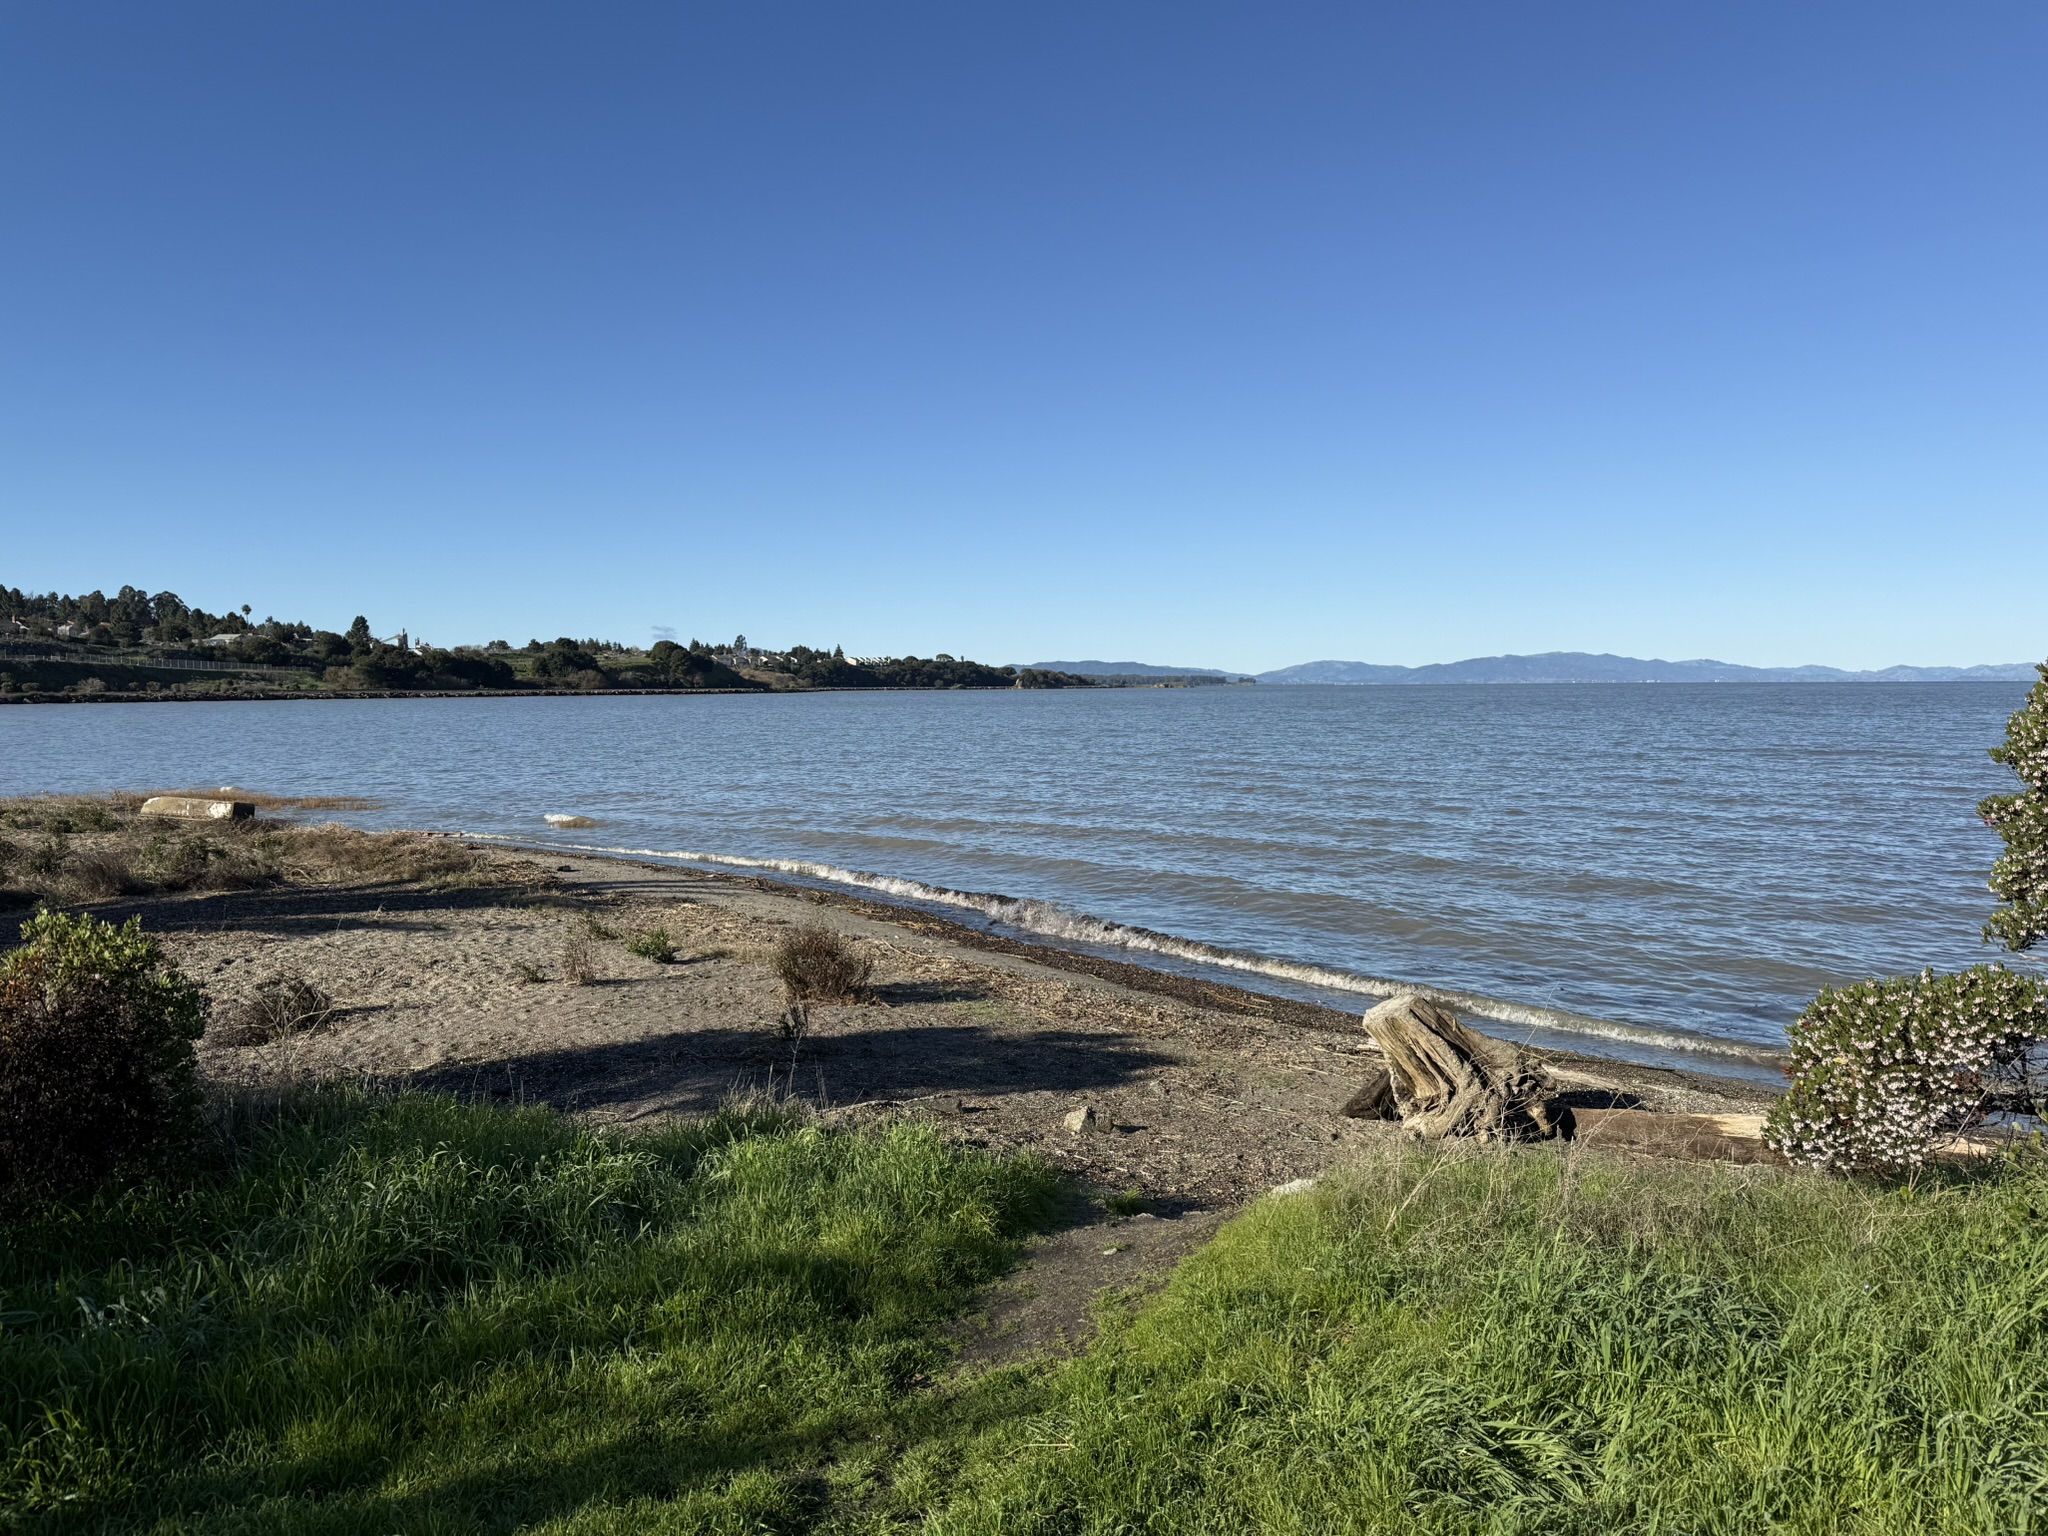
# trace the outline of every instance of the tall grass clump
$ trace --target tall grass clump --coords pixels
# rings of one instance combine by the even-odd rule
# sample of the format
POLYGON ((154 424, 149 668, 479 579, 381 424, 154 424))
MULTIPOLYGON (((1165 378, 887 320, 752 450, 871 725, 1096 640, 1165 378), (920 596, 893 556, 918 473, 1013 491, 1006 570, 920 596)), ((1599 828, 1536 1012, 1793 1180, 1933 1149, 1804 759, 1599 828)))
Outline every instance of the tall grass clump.
POLYGON ((1889 1190, 1761 1168, 1643 1165, 1548 1149, 1510 1155, 1454 1147, 1395 1149, 1305 1195, 1263 1201, 1182 1266, 1163 1296, 1129 1319, 1113 1312, 1091 1353, 1058 1369, 1019 1414, 907 1469, 897 1496, 941 1532, 1378 1532, 1995 1533, 2048 1527, 2048 1171, 2035 1159, 1975 1182, 1889 1190))
POLYGON ((993 1275, 1054 1197, 1048 1172, 949 1149, 918 1128, 839 1136, 789 1118, 733 1112, 686 1129, 629 1141, 580 1130, 550 1112, 330 1088, 235 1122, 229 1171, 182 1187, 147 1182, 7 1226, 0 1255, 0 1529, 333 1532, 572 1530, 703 1531, 793 1529, 834 1496, 830 1470, 847 1439, 885 1429, 908 1384, 946 1358, 936 1328, 971 1286, 993 1275))

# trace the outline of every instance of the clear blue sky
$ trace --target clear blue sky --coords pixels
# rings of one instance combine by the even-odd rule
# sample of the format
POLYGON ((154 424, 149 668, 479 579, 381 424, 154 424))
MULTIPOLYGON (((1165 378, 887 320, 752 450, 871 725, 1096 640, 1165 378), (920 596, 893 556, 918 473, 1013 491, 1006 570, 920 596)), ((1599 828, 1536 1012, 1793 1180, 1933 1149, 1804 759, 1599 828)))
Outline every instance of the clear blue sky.
POLYGON ((440 642, 592 633, 644 644, 655 624, 702 636, 1015 661, 1092 656, 1259 669, 1323 657, 1410 663, 1549 648, 1850 666, 2038 659, 2048 638, 2048 6, 2029 4, 956 4, 4 3, 0 2, 0 581, 47 591, 134 584, 340 627, 356 612, 440 642))

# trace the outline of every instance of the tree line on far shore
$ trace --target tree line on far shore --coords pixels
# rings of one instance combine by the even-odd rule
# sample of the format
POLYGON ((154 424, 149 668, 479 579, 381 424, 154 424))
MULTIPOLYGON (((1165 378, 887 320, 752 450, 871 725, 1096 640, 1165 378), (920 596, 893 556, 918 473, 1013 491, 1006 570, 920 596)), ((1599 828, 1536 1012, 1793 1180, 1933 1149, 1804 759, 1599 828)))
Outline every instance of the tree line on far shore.
MULTIPOLYGON (((413 639, 406 630, 380 639, 361 615, 341 633, 272 617, 256 622, 250 604, 216 614, 187 603, 177 594, 123 586, 111 599, 98 590, 77 596, 0 586, 0 640, 61 646, 67 662, 106 669, 111 682, 87 676, 82 685, 94 692, 134 685, 114 673, 146 669, 151 658, 204 658, 231 664, 301 671, 338 691, 449 691, 538 689, 588 692, 612 689, 763 690, 770 688, 1057 688, 1094 686, 1091 678, 1030 668, 996 667, 952 656, 848 659, 840 646, 828 652, 801 645, 782 651, 751 646, 743 635, 728 643, 658 641, 646 651, 595 638, 531 639, 518 650, 505 640, 443 648, 413 639)), ((16 680, 14 687, 32 691, 43 685, 16 680)))

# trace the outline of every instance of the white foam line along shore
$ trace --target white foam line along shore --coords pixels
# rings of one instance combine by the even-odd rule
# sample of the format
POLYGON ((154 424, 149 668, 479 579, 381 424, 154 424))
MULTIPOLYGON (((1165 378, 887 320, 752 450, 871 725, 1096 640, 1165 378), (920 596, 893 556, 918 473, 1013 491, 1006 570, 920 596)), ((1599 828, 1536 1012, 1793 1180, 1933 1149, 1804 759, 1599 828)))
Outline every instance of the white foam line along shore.
POLYGON ((455 836, 565 852, 669 860, 793 876, 931 904, 975 911, 1005 926, 1051 938, 1168 956, 1199 964, 1373 998, 1415 993, 1457 1011, 1509 1024, 1632 1043, 1640 1046, 1775 1065, 1782 1059, 1777 1052, 1699 1035, 1655 1029, 1561 1010, 1491 998, 1467 992, 1378 977, 1222 947, 1095 917, 1040 900, 957 890, 911 879, 798 860, 758 858, 694 851, 617 847, 543 841, 506 834, 463 832, 455 836))

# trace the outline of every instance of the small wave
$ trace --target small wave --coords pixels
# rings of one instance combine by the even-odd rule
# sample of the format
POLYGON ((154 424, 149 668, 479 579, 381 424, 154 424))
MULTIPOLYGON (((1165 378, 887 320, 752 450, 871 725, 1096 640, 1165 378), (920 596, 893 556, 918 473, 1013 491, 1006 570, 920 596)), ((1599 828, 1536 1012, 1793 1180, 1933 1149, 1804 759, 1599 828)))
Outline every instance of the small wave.
MULTIPOLYGON (((1337 992, 1381 999, 1415 993, 1457 1011, 1503 1023, 1611 1040, 1650 1048, 1776 1064, 1778 1054, 1743 1044, 1684 1032, 1660 1030, 1561 1010, 1262 955, 1107 920, 1041 900, 958 890, 898 876, 884 875, 815 862, 709 853, 549 842, 549 848, 602 855, 651 858, 781 874, 867 890, 905 900, 974 911, 1007 927, 1065 941, 1157 954, 1208 966, 1337 992)), ((502 834, 462 833, 464 837, 517 843, 527 840, 502 834)))

